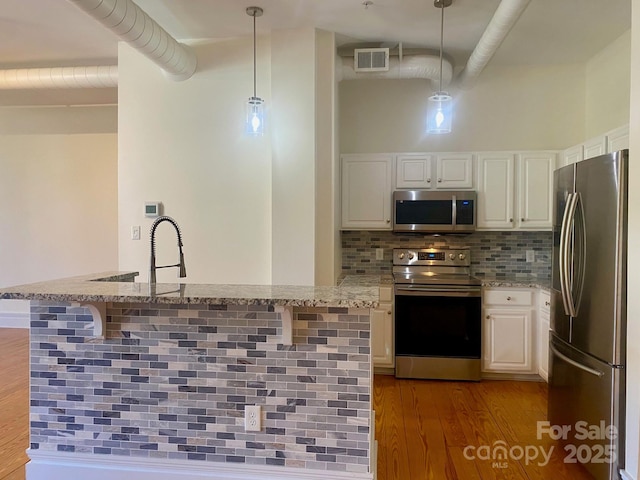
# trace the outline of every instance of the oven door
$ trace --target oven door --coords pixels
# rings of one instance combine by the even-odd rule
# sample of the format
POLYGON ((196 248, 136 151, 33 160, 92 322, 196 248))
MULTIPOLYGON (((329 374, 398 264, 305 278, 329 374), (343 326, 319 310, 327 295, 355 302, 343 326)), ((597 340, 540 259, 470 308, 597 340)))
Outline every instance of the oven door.
POLYGON ((395 332, 396 376, 403 378, 436 378, 477 380, 480 376, 481 338, 481 287, 453 285, 444 286, 406 285, 397 284, 395 288, 395 332), (455 372, 458 367, 461 371, 455 372))

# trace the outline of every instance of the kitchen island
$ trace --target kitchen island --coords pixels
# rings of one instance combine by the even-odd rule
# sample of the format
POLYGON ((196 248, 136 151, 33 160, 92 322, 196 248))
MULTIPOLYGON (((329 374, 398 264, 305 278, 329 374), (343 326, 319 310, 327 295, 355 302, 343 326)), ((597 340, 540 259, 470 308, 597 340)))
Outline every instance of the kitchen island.
POLYGON ((328 287, 156 284, 134 283, 135 273, 114 272, 1 289, 0 299, 27 299, 31 301, 30 363, 30 406, 31 432, 27 480, 82 478, 101 480, 128 478, 161 480, 170 479, 373 478, 374 465, 371 399, 370 310, 378 304, 378 287, 328 287), (244 428, 245 405, 261 406, 261 429, 251 433, 244 428))

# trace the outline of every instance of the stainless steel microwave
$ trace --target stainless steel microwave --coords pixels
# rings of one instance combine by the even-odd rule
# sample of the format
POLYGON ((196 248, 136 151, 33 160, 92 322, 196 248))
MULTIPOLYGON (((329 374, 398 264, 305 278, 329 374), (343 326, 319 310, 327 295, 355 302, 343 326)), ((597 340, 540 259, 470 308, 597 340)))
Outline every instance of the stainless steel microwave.
POLYGON ((393 232, 439 233, 470 233, 476 230, 476 210, 477 196, 475 191, 440 191, 418 190, 404 190, 393 192, 393 232))

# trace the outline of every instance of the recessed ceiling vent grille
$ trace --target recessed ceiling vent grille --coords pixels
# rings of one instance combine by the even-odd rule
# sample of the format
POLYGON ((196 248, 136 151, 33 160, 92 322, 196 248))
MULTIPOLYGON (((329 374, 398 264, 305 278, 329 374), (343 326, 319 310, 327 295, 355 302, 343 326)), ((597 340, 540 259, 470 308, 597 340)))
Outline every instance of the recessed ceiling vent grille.
POLYGON ((370 72, 389 71, 389 48, 368 48, 366 49, 354 49, 354 70, 357 72, 370 72))

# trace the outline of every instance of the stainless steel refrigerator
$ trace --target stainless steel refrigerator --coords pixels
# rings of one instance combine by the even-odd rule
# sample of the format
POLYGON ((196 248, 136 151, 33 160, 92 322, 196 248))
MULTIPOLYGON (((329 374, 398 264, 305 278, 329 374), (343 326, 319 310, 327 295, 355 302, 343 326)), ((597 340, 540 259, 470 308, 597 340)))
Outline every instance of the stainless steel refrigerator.
MULTIPOLYGON (((578 450, 576 458, 597 480, 617 479, 624 464, 626 302, 628 149, 582 161, 556 170, 554 177, 554 188, 552 290, 548 416, 551 425, 569 427, 565 443, 578 450)), ((573 448, 569 446, 564 455, 570 455, 573 448)))

